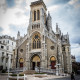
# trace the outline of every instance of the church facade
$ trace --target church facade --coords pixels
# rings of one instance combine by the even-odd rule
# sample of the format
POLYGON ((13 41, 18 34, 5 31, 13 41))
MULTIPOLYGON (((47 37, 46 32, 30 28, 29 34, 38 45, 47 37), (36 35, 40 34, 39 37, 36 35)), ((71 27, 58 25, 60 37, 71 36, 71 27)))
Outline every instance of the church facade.
POLYGON ((47 15, 47 9, 45 3, 44 4, 43 0, 37 0, 39 1, 32 2, 30 6, 31 10, 30 12, 30 16, 29 25, 27 30, 27 34, 23 37, 20 36, 20 32, 18 32, 17 37, 16 45, 17 44, 14 54, 15 52, 16 56, 17 57, 14 57, 13 63, 14 61, 13 66, 14 68, 17 67, 21 68, 22 66, 23 68, 26 67, 27 69, 28 70, 34 70, 36 66, 37 67, 41 67, 47 69, 47 68, 50 69, 59 69, 63 72, 71 73, 72 69, 71 56, 70 46, 69 37, 68 33, 65 35, 62 34, 60 28, 58 28, 58 24, 56 24, 56 31, 55 33, 52 29, 52 19, 49 12, 47 15))

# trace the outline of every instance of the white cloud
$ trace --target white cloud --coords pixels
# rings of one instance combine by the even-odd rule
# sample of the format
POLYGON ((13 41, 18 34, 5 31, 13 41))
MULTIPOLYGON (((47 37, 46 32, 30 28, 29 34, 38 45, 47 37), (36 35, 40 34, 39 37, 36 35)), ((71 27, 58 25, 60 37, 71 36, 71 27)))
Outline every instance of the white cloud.
POLYGON ((79 0, 70 0, 68 3, 71 5, 73 5, 79 0))
MULTIPOLYGON (((1 32, 2 35, 8 34, 7 35, 13 35, 11 34, 12 33, 12 31, 11 29, 10 26, 12 24, 12 25, 15 25, 16 27, 21 27, 22 28, 22 27, 25 27, 25 26, 20 26, 26 24, 26 28, 28 26, 29 23, 29 14, 25 15, 26 12, 28 12, 29 13, 30 10, 30 6, 29 5, 31 4, 31 2, 37 1, 37 0, 15 0, 15 2, 16 3, 15 6, 13 8, 8 8, 6 7, 7 4, 6 4, 6 0, 0 1, 1 2, 0 5, 2 5, 2 7, 0 8, 0 27, 2 27, 3 28, 3 31, 1 32), (23 5, 25 3, 27 4, 23 7, 23 5), (4 6, 5 6, 6 9, 8 9, 5 11, 4 6), (22 4, 23 3, 23 4, 22 4), (4 11, 5 11, 5 12, 4 11)), ((49 1, 49 0, 48 1, 49 1)), ((56 8, 56 7, 55 7, 56 8)), ((14 32, 14 31, 13 32, 14 32)))
MULTIPOLYGON (((5 13, 3 8, 0 8, 0 27, 4 28, 3 29, 2 33, 0 34, 6 35, 4 34, 11 35, 10 24, 17 25, 17 27, 26 27, 24 26, 19 26, 22 25, 26 24, 28 27, 29 17, 28 15, 25 15, 26 9, 24 9, 24 10, 19 7, 21 6, 18 7, 16 6, 12 8, 7 8, 7 10, 5 13)), ((19 4, 18 3, 18 5, 19 5, 19 4)))
POLYGON ((73 6, 75 7, 73 8, 79 8, 80 6, 79 0, 71 0, 67 3, 69 4, 73 6))
POLYGON ((54 5, 52 6, 51 6, 47 9, 51 12, 58 10, 60 7, 60 5, 54 5))

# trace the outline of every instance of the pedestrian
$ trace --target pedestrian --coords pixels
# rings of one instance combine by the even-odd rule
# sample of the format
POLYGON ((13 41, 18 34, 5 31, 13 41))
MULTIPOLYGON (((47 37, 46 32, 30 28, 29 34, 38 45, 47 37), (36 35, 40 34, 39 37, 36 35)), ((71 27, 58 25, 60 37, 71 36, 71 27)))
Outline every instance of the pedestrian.
POLYGON ((73 71, 71 74, 71 80, 75 80, 74 73, 73 71))

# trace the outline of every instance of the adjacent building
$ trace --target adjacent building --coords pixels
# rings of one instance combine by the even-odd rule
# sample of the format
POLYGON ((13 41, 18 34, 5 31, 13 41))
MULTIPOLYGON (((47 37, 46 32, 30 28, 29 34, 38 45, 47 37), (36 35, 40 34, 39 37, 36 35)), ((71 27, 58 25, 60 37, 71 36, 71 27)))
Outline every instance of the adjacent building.
POLYGON ((4 36, 0 36, 0 70, 5 69, 12 68, 13 62, 13 49, 15 49, 16 45, 16 41, 14 37, 13 38, 9 36, 5 35, 4 36))
POLYGON ((76 60, 75 56, 71 55, 72 63, 75 62, 76 62, 76 60))
POLYGON ((49 12, 47 15, 47 8, 44 2, 42 1, 44 0, 37 0, 39 1, 32 2, 30 6, 31 10, 30 11, 30 16, 29 25, 27 30, 27 34, 23 37, 20 36, 20 32, 18 32, 17 37, 15 53, 16 56, 14 60, 14 68, 19 67, 19 68, 26 67, 28 71, 29 70, 34 70, 36 66, 37 67, 40 67, 45 69, 49 68, 47 69, 56 69, 56 70, 60 69, 61 72, 71 73, 72 69, 71 54, 70 44, 69 39, 69 34, 63 35, 59 27, 58 28, 58 24, 56 24, 56 31, 55 33, 52 29, 52 18, 49 12))

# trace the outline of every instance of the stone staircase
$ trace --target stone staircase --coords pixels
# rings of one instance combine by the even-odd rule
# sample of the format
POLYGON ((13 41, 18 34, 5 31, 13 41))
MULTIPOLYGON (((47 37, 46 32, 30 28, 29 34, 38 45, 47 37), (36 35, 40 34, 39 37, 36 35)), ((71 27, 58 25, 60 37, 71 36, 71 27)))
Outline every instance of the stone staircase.
POLYGON ((34 70, 28 70, 20 73, 23 74, 27 74, 27 75, 36 73, 36 71, 34 70))

